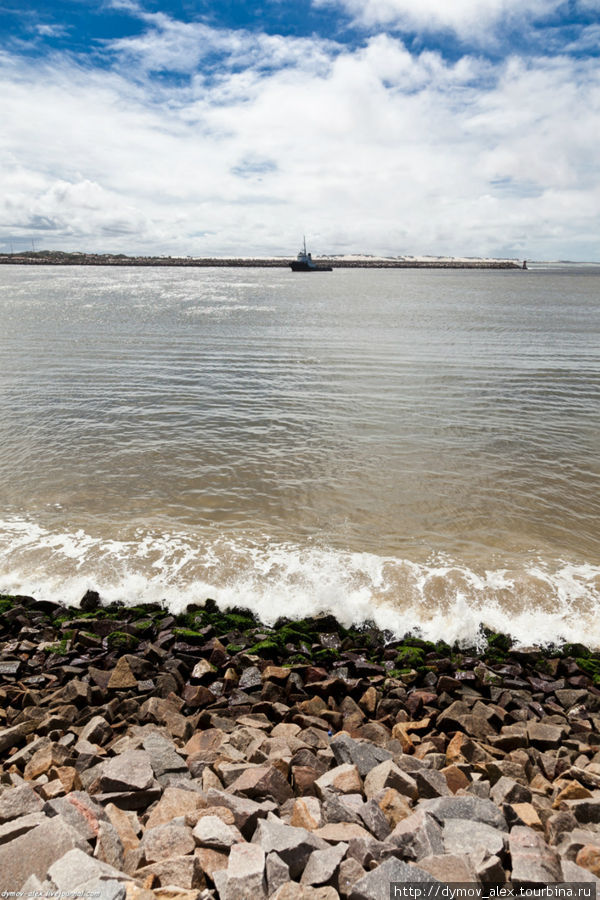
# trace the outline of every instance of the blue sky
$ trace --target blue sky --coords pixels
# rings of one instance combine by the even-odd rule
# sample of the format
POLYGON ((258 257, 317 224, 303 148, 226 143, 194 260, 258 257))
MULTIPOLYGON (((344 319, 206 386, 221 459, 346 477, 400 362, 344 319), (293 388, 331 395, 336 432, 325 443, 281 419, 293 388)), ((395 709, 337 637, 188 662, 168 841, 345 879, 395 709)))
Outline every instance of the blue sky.
POLYGON ((172 3, 120 0, 31 3, 0 0, 0 251, 27 247, 183 255, 292 254, 306 231, 315 252, 414 255, 503 256, 548 259, 600 259, 600 181, 597 146, 600 131, 600 0, 262 0, 182 0, 172 3))

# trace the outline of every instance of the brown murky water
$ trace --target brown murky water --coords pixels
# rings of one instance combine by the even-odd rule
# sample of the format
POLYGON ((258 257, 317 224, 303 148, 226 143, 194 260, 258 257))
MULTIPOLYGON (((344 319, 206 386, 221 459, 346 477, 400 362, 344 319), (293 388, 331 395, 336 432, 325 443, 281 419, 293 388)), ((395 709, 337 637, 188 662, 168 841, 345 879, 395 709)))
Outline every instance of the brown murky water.
POLYGON ((474 638, 481 622, 513 632, 521 640, 581 639, 600 645, 600 268, 549 267, 520 271, 339 270, 322 276, 267 269, 103 269, 0 267, 0 585, 74 602, 92 585, 108 599, 166 599, 175 608, 211 595, 223 604, 248 603, 266 619, 330 609, 345 620, 371 618, 398 631, 419 627, 426 636, 474 638))

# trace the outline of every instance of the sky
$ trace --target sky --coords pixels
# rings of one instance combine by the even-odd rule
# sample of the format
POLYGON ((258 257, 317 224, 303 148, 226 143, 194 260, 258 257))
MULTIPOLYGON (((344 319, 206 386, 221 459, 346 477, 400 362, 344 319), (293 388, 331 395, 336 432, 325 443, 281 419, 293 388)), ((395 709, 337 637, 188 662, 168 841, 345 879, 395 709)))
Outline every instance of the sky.
POLYGON ((338 254, 486 256, 537 259, 600 260, 600 0, 213 0, 44 0, 0 0, 0 252, 37 249, 195 256, 295 255, 304 235, 315 255, 338 254))

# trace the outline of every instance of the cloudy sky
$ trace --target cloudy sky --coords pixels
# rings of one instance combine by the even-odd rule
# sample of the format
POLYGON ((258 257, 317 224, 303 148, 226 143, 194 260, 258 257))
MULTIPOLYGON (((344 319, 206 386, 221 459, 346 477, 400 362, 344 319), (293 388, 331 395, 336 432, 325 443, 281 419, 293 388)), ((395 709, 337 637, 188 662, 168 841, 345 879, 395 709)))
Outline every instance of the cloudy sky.
POLYGON ((600 0, 121 0, 0 0, 0 251, 25 248, 195 255, 294 254, 305 232, 315 253, 428 254, 600 260, 600 0))

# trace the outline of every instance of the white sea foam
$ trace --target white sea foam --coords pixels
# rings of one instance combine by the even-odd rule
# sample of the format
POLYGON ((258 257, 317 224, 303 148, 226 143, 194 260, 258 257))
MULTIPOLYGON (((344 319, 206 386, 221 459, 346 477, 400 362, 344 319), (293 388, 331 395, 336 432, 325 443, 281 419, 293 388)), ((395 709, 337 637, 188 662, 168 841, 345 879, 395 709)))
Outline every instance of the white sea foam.
POLYGON ((523 565, 475 571, 459 561, 441 558, 426 563, 305 544, 272 541, 267 537, 219 537, 188 533, 155 534, 138 528, 124 538, 108 540, 79 529, 69 532, 54 531, 23 519, 0 521, 0 591, 19 592, 76 606, 87 588, 98 588, 104 602, 121 601, 128 603, 163 601, 174 612, 181 612, 189 602, 201 603, 210 596, 222 607, 247 606, 269 625, 283 615, 293 618, 332 612, 345 626, 371 621, 399 636, 411 631, 429 639, 470 644, 482 642, 481 624, 512 635, 519 644, 579 641, 600 648, 600 618, 597 613, 600 596, 600 567, 534 559, 523 565))

